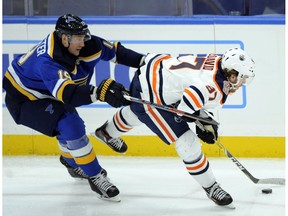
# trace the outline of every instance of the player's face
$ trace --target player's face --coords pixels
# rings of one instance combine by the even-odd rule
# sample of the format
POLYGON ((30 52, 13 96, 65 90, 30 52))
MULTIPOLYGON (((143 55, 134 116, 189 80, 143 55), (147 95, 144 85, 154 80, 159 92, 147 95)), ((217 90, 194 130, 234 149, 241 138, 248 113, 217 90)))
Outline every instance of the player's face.
POLYGON ((234 91, 238 90, 242 85, 246 83, 246 79, 249 77, 245 75, 241 78, 240 79, 239 83, 238 80, 238 76, 236 74, 232 74, 228 79, 229 79, 230 83, 234 84, 238 84, 233 86, 234 91))
POLYGON ((229 78, 228 78, 230 82, 231 83, 236 84, 238 80, 237 77, 237 75, 235 74, 231 74, 229 78))
POLYGON ((80 51, 85 45, 84 43, 85 35, 72 35, 70 42, 70 45, 68 49, 70 53, 76 56, 78 56, 80 52, 80 51))

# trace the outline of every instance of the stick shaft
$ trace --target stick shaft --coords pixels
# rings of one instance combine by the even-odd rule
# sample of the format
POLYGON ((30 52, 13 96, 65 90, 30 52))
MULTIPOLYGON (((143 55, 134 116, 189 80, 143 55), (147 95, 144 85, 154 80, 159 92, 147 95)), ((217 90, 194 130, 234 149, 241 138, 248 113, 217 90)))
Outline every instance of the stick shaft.
MULTIPOLYGON (((215 125, 219 125, 219 123, 213 119, 207 119, 179 110, 178 109, 155 103, 141 99, 133 97, 128 95, 124 95, 125 99, 129 100, 129 101, 147 105, 149 105, 156 108, 170 112, 196 120, 198 121, 194 122, 203 130, 205 130, 203 126, 199 121, 205 122, 206 123, 215 125)), ((283 178, 271 178, 259 179, 255 177, 237 160, 226 148, 223 144, 216 140, 215 142, 220 149, 222 149, 226 156, 231 159, 236 166, 253 182, 256 184, 270 184, 285 185, 285 179, 283 178)))
MULTIPOLYGON (((239 162, 227 149, 222 143, 217 140, 215 140, 216 145, 224 152, 227 157, 231 159, 234 164, 252 181, 256 184, 270 184, 285 185, 285 179, 283 178, 271 178, 259 179, 255 177, 239 162)), ((201 130, 205 131, 204 125, 199 122, 200 121, 195 121, 195 123, 201 130)))
POLYGON ((219 125, 219 123, 213 119, 203 118, 199 116, 189 113, 183 111, 178 109, 160 104, 157 104, 143 99, 137 98, 127 95, 123 95, 125 98, 127 100, 138 103, 147 105, 163 110, 177 114, 180 116, 184 116, 195 120, 199 120, 199 121, 214 125, 219 125))
POLYGON ((285 185, 285 179, 283 178, 273 178, 259 179, 255 177, 239 162, 226 148, 223 144, 218 141, 215 142, 220 149, 222 149, 226 156, 231 159, 234 163, 249 179, 256 184, 270 184, 285 185))

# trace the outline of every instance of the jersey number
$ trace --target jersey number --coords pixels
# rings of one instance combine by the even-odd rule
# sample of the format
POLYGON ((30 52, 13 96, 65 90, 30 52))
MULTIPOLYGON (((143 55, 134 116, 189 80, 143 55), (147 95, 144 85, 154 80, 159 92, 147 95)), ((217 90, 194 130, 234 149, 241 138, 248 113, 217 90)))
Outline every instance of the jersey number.
MULTIPOLYGON (((169 68, 173 70, 177 69, 188 68, 195 70, 199 70, 201 69, 204 62, 205 62, 206 58, 200 57, 196 57, 194 63, 195 64, 191 64, 187 62, 184 62, 178 65, 174 65, 169 68)), ((211 101, 215 99, 217 95, 217 92, 215 88, 211 86, 207 85, 206 87, 208 91, 211 96, 209 97, 209 101, 211 101)))
POLYGON ((214 87, 207 85, 206 87, 208 91, 211 96, 209 97, 209 101, 213 101, 216 97, 217 96, 217 92, 214 87))
POLYGON ((174 65, 169 68, 172 70, 173 70, 185 68, 189 68, 195 70, 200 70, 202 66, 205 61, 206 58, 200 57, 196 57, 194 63, 194 64, 189 63, 187 62, 183 62, 177 65, 174 65))

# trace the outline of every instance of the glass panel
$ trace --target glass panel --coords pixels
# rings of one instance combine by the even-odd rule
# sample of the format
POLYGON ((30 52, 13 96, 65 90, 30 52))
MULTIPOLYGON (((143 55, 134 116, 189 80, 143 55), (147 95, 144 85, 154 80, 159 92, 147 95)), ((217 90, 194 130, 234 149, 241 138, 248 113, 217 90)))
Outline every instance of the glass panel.
POLYGON ((110 14, 110 0, 85 0, 81 1, 69 0, 47 0, 47 15, 55 15, 59 16, 64 14, 71 13, 80 16, 109 16, 110 14))
POLYGON ((2 11, 3 9, 3 15, 25 15, 25 4, 24 6, 25 1, 23 0, 3 0, 3 5, 2 11))
POLYGON ((204 15, 229 15, 236 16, 259 15, 272 15, 285 14, 285 0, 84 0, 80 1, 76 0, 3 0, 3 15, 23 15, 28 16, 32 15, 37 16, 39 15, 44 16, 48 15, 59 16, 68 13, 73 13, 80 16, 133 16, 137 15, 144 16, 181 16, 204 15))
POLYGON ((270 15, 285 14, 285 0, 252 0, 250 1, 249 10, 249 15, 270 15))

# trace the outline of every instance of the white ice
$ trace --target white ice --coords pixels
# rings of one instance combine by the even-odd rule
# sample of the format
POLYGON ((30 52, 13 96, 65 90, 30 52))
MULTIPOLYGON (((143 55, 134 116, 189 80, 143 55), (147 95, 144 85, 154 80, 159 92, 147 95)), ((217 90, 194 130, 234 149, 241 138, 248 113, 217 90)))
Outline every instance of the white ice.
MULTIPOLYGON (((236 209, 232 210, 217 206, 207 197, 203 190, 186 171, 182 162, 179 158, 153 157, 118 157, 98 156, 101 165, 108 171, 108 175, 112 181, 120 189, 121 202, 118 203, 100 200, 90 188, 86 180, 76 180, 71 178, 66 169, 59 161, 59 157, 53 156, 41 157, 37 156, 21 157, 13 157, 3 156, 3 216, 121 216, 229 216, 280 216, 285 215, 285 186, 255 184, 238 169, 229 158, 209 158, 210 164, 218 181, 224 189, 232 195, 236 209), (265 188, 273 188, 273 194, 264 194, 260 192, 265 188)), ((237 158, 256 178, 285 177, 285 159, 251 159, 237 158)))

